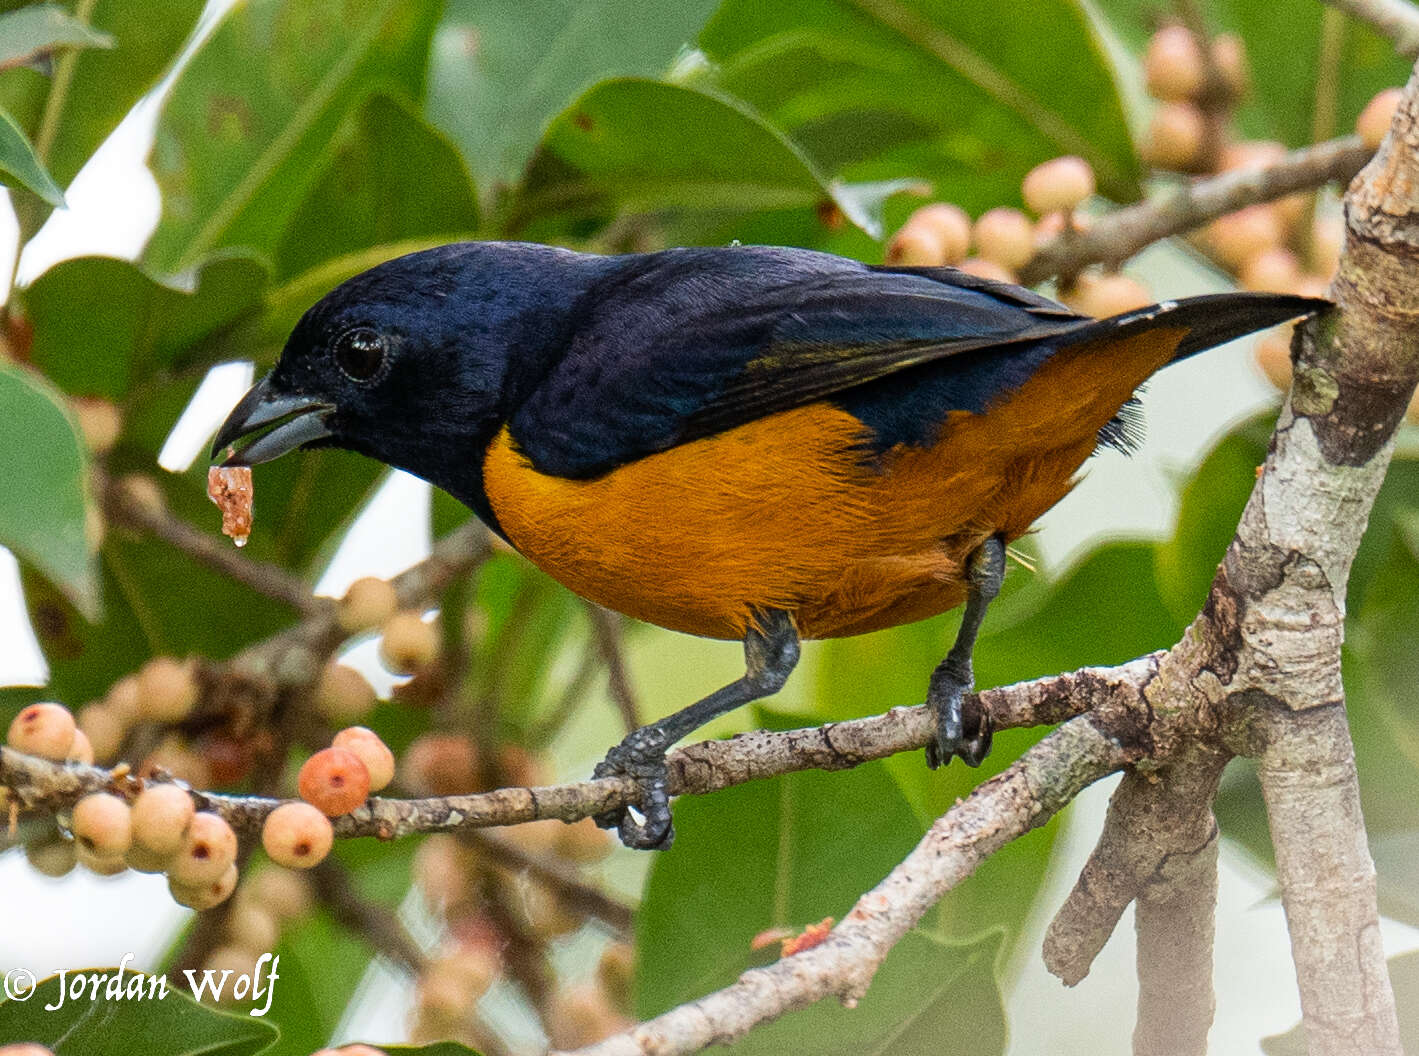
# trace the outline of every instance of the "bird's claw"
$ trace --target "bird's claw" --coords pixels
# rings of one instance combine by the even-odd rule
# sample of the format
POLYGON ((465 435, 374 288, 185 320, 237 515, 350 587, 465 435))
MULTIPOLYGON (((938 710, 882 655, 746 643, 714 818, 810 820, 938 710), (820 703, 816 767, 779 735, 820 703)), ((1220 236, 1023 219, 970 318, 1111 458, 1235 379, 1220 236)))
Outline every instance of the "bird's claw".
POLYGON ((596 825, 606 829, 614 829, 625 846, 635 849, 664 850, 669 848, 674 837, 668 790, 667 743, 653 728, 644 727, 633 732, 620 744, 610 750, 604 760, 595 767, 593 776, 597 778, 619 775, 631 777, 639 787, 641 820, 637 820, 631 806, 623 806, 595 816, 596 825))
POLYGON ((963 683, 960 679, 933 681, 927 700, 936 715, 936 737, 926 746, 926 760, 929 768, 934 769, 948 764, 953 757, 959 757, 970 767, 978 767, 990 753, 993 737, 993 723, 987 710, 980 708, 974 730, 968 733, 965 729, 962 703, 964 694, 971 686, 970 678, 963 683))

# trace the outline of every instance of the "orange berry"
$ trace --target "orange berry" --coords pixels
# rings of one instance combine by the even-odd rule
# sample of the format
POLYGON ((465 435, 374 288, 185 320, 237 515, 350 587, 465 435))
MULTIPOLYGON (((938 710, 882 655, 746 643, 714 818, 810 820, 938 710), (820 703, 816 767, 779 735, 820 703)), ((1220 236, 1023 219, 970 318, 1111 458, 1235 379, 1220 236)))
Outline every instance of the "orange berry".
POLYGON ((182 849, 189 825, 195 814, 194 802, 188 792, 175 784, 153 784, 145 788, 134 801, 132 808, 132 834, 134 843, 155 855, 170 857, 182 849))
POLYGON ((1239 270, 1239 279, 1243 287, 1248 290, 1281 293, 1295 293, 1301 277, 1300 263, 1291 251, 1277 245, 1262 250, 1243 263, 1239 270))
POLYGON ((1059 211, 1066 212, 1073 210, 1095 192, 1095 179, 1091 166, 1083 159, 1076 156, 1063 156, 1044 162, 1027 173, 1022 182, 1022 195, 1027 206, 1038 215, 1059 211))
POLYGON ((363 762, 369 774, 370 792, 376 792, 386 787, 395 777, 395 758, 392 752, 375 732, 362 725, 343 729, 333 737, 332 746, 350 751, 363 762))
POLYGON ((1029 260, 1034 253, 1034 225, 1021 211, 1007 207, 997 207, 987 211, 978 218, 972 231, 973 240, 979 257, 996 263, 1013 272, 1029 260))
POLYGON ((1194 98, 1201 91, 1205 76, 1205 65, 1202 51, 1192 33, 1183 25, 1168 25, 1157 31, 1148 42, 1143 62, 1147 91, 1155 98, 1166 101, 1180 101, 1194 98))
POLYGON ((290 868, 313 868, 328 855, 333 845, 333 830, 328 818, 316 807, 304 802, 288 802, 278 807, 267 816, 262 831, 263 848, 274 863, 290 868))
POLYGON ((1148 162, 1160 168, 1185 171, 1197 161, 1206 136, 1206 122, 1199 108, 1190 102, 1169 102, 1159 106, 1153 113, 1142 149, 1143 155, 1148 162))
POLYGON ((960 271, 977 277, 1000 282, 1014 283, 1017 278, 1015 274, 996 262, 973 256, 961 261, 957 266, 960 271))
POLYGON ((51 1049, 37 1043, 24 1042, 0 1046, 0 1056, 55 1056, 51 1049))
POLYGON ((1372 98, 1358 117, 1356 123, 1356 131, 1364 145, 1372 149, 1378 148, 1390 128, 1402 96, 1401 88, 1390 88, 1382 91, 1372 98))
POLYGON ((945 245, 939 234, 931 229, 907 225, 898 230, 888 242, 884 258, 886 264, 916 267, 928 267, 941 266, 946 263, 945 245))
POLYGON ((190 661, 179 661, 173 657, 160 656, 149 661, 137 672, 138 705, 141 716, 150 721, 165 723, 175 723, 187 717, 198 700, 199 689, 195 676, 195 665, 190 661))
POLYGON ((381 660, 392 673, 410 675, 428 665, 437 655, 439 647, 439 634, 435 625, 425 622, 417 612, 404 611, 396 613, 384 622, 378 652, 381 660))
POLYGON ((375 691, 369 682, 360 672, 345 664, 332 661, 323 670, 315 695, 316 711, 325 718, 334 722, 343 722, 362 718, 373 709, 376 699, 375 691))
POLYGON ((363 577, 352 582, 337 607, 337 621, 342 629, 352 634, 374 629, 379 626, 395 613, 398 607, 397 595, 393 586, 386 580, 375 577, 363 577))
POLYGON ((1291 353, 1292 325, 1286 326, 1269 331, 1255 343, 1254 356, 1257 365, 1276 388, 1284 392, 1290 388, 1292 372, 1291 353))
POLYGON ((298 775, 298 790, 301 798, 332 818, 344 815, 362 806, 368 798, 370 789, 370 773, 359 757, 346 748, 332 747, 313 753, 302 766, 298 775))
POLYGON ((123 799, 108 793, 94 793, 81 798, 73 809, 71 829, 79 846, 100 857, 119 857, 128 850, 132 839, 131 809, 123 799))
POLYGON ((64 761, 71 750, 76 729, 75 717, 64 707, 56 703, 43 702, 27 706, 16 715, 9 726, 7 741, 10 747, 24 753, 59 762, 64 761))
POLYGON ((192 818, 182 845, 169 868, 169 881, 183 887, 198 888, 213 884, 224 876, 228 868, 234 864, 237 852, 237 839, 230 825, 218 815, 208 812, 197 812, 192 818))

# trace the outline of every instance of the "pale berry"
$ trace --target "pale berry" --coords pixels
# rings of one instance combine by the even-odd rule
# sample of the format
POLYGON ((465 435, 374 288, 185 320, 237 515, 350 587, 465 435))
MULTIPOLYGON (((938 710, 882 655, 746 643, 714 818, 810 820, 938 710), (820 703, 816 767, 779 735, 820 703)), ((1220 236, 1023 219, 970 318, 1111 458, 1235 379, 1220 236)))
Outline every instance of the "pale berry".
POLYGON ((1088 162, 1076 156, 1062 156, 1040 164, 1026 174, 1022 183, 1022 195, 1027 206, 1038 215, 1060 211, 1067 212, 1074 209, 1095 192, 1095 179, 1093 171, 1088 162))
POLYGON ((35 870, 48 877, 57 878, 66 875, 73 869, 76 859, 74 842, 56 834, 48 838, 37 839, 25 845, 25 855, 28 862, 35 870))
POLYGON ((332 818, 346 814, 365 804, 370 790, 370 773, 360 758, 347 749, 332 747, 314 753, 302 766, 298 774, 297 785, 300 797, 332 818))
POLYGON ((327 856, 333 844, 333 829, 327 816, 308 802, 288 802, 278 807, 267 816, 262 828, 262 846, 274 864, 290 868, 312 868, 327 856))
POLYGON ((384 622, 378 652, 381 660, 390 671, 396 674, 411 675, 425 667, 437 656, 439 645, 438 629, 432 624, 425 622, 418 613, 410 611, 396 612, 384 622))
POLYGON ((316 689, 315 700, 316 710, 324 717, 334 722, 343 722, 361 718, 373 709, 376 699, 375 691, 367 679, 358 671, 347 665, 332 660, 325 668, 316 689))
POLYGON ((195 807, 191 797, 186 790, 174 784, 167 783, 149 785, 138 795, 132 806, 133 841, 155 855, 171 857, 183 847, 188 827, 195 814, 195 807))
POLYGON ((353 581, 340 601, 337 610, 337 620, 341 628, 347 632, 353 634, 373 629, 379 626, 395 613, 398 604, 397 595, 393 587, 388 581, 375 577, 364 577, 353 581))
POLYGON ((977 220, 971 233, 978 257, 994 262, 1011 271, 1015 271, 1030 259, 1034 251, 1034 225, 1023 213, 1016 209, 1005 207, 996 207, 982 214, 977 220))
POLYGON ((235 889, 238 881, 238 871, 234 862, 228 864, 224 871, 213 880, 191 884, 181 883, 169 872, 168 884, 171 895, 178 903, 198 911, 208 910, 225 901, 235 889))
POLYGON ((977 277, 1000 282, 1012 283, 1016 281, 1015 274, 994 261, 975 256, 971 256, 960 262, 957 266, 959 270, 977 277))
POLYGON ((199 689, 195 676, 195 665, 189 661, 180 661, 172 657, 160 656, 148 661, 138 672, 138 705, 141 716, 153 722, 174 723, 187 717, 198 700, 199 689))
POLYGON ((1196 163, 1202 150, 1206 134, 1206 122, 1201 111, 1191 102, 1171 102, 1160 105, 1152 115, 1142 149, 1143 156, 1149 163, 1160 168, 1174 170, 1186 170, 1196 163))
POLYGON ((310 912, 313 900, 308 879, 291 870, 273 865, 264 869, 246 885, 247 893, 253 901, 269 909, 283 922, 298 920, 310 912))
POLYGON ((89 704, 81 709, 77 718, 78 729, 84 733, 91 746, 95 759, 112 760, 119 753, 129 725, 105 704, 89 704))
POLYGON ((1375 150, 1382 142, 1390 127, 1403 94, 1399 88, 1390 88, 1382 91, 1372 98, 1358 117, 1356 123, 1356 131, 1365 146, 1375 150))
POLYGON ((122 424, 122 417, 116 406, 108 400, 96 397, 78 397, 71 402, 76 420, 87 447, 95 454, 104 454, 111 450, 120 435, 122 424))
POLYGON ((1246 260, 1239 269, 1238 277, 1244 289, 1255 291, 1282 293, 1296 293, 1301 277, 1300 263, 1291 251, 1283 247, 1273 246, 1263 250, 1246 260))
POLYGON ((369 790, 374 793, 388 786, 395 776, 395 758, 392 752, 375 732, 363 726, 354 726, 342 730, 333 737, 332 746, 346 749, 355 755, 364 763, 369 775, 369 790))
POLYGON ((226 922, 227 939, 230 944, 239 948, 259 954, 273 950, 279 938, 279 925, 275 916, 270 910, 242 899, 234 906, 226 922))
POLYGON ((1168 25, 1159 30, 1148 41, 1143 63, 1147 90, 1153 97, 1166 101, 1192 100, 1200 91, 1205 79, 1205 65, 1203 53, 1192 33, 1182 25, 1168 25))
POLYGON ((182 845, 169 868, 170 879, 180 886, 196 888, 211 884, 221 878, 235 861, 237 850, 237 839, 231 827, 221 816, 207 812, 197 812, 192 818, 182 845))
POLYGON ((64 707, 56 703, 43 702, 26 706, 14 718, 9 727, 7 739, 9 746, 21 752, 60 762, 64 761, 72 746, 76 729, 75 717, 64 707))
POLYGON ((71 829, 80 847, 98 856, 111 858, 122 856, 130 847, 132 836, 131 809, 124 799, 108 793, 94 793, 81 798, 73 809, 71 829))
POLYGON ((478 756, 472 741, 465 735, 449 733, 426 733, 415 739, 404 753, 400 762, 403 784, 420 793, 435 795, 450 795, 475 791, 478 781, 478 756))
POLYGON ((944 265, 947 261, 944 243, 940 235, 933 230, 908 224, 899 229, 888 242, 884 258, 886 264, 914 267, 932 267, 944 265))
POLYGON ((79 763, 85 765, 92 765, 96 759, 91 742, 81 727, 76 727, 72 743, 65 761, 79 763))

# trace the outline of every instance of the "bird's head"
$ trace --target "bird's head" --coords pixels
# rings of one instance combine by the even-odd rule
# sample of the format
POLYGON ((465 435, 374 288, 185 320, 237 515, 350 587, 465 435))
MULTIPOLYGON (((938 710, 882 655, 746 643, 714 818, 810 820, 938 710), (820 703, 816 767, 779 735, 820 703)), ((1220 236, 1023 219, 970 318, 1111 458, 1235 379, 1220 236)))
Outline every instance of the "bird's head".
POLYGON ((298 448, 334 446, 353 450, 423 477, 462 498, 485 446, 505 420, 521 378, 538 374, 565 344, 571 308, 603 259, 540 246, 508 243, 461 243, 400 257, 346 281, 306 312, 291 334, 274 369, 243 397, 216 434, 211 457, 229 466, 256 465, 298 448))

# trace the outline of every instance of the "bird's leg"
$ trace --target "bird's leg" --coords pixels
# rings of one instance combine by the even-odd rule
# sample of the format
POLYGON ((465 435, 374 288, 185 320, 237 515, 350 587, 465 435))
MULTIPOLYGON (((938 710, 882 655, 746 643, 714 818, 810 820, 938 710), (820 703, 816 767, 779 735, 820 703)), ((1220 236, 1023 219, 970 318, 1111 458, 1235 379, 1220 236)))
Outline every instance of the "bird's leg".
POLYGON ((668 793, 667 751, 674 743, 717 716, 778 691, 783 686, 799 659, 799 637, 788 613, 774 609, 762 615, 760 629, 751 629, 745 638, 746 675, 684 709, 633 731, 595 767, 594 777, 623 774, 634 778, 640 787, 642 822, 637 822, 628 806, 595 817, 602 828, 615 828, 625 846, 641 849, 668 849, 674 837, 668 793))
POLYGON ((973 686, 972 651, 987 608, 1000 591, 1005 567, 1005 546, 999 537, 991 537, 972 553, 967 564, 969 592, 962 621, 955 642, 945 658, 932 674, 926 702, 935 711, 937 722, 936 739, 926 747, 927 763, 933 769, 948 763, 953 756, 959 756, 968 766, 977 767, 989 753, 993 733, 989 716, 982 713, 978 728, 967 736, 963 728, 962 698, 973 686))

